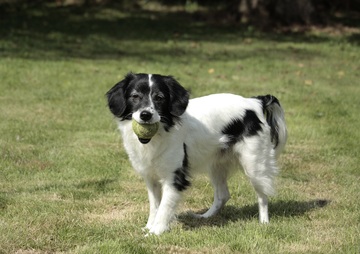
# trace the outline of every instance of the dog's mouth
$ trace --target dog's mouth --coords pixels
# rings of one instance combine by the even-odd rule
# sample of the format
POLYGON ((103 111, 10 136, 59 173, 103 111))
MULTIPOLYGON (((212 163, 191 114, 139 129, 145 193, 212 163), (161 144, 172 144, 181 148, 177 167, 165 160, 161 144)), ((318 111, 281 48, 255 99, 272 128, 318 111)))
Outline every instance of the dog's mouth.
POLYGON ((139 140, 142 144, 146 144, 150 142, 151 139, 148 139, 138 138, 139 140))

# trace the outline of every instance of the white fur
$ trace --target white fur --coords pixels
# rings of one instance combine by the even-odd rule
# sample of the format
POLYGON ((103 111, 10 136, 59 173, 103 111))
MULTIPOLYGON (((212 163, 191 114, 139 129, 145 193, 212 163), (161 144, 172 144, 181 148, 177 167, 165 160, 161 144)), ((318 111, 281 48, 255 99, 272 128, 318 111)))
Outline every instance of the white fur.
POLYGON ((148 74, 148 78, 149 86, 152 87, 154 83, 153 84, 152 78, 152 74, 148 74))
MULTIPOLYGON (((180 116, 181 121, 167 132, 162 127, 148 144, 141 144, 132 130, 131 121, 118 121, 118 125, 122 135, 124 145, 134 169, 144 178, 147 186, 150 205, 150 212, 146 227, 150 233, 158 235, 169 229, 169 225, 175 214, 183 192, 176 189, 173 185, 174 170, 182 166, 184 155, 183 144, 186 144, 190 173, 193 177, 195 172, 202 172, 209 175, 215 191, 213 204, 205 214, 196 216, 206 218, 215 214, 223 207, 230 197, 227 185, 227 179, 233 169, 242 167, 253 185, 258 196, 259 206, 259 221, 265 223, 269 221, 268 212, 268 195, 274 194, 273 179, 278 171, 276 163, 276 158, 284 146, 286 139, 286 128, 281 107, 275 108, 280 129, 278 146, 275 150, 270 138, 270 127, 267 123, 259 100, 252 98, 248 99, 240 96, 229 94, 215 94, 190 100, 186 112, 180 116), (226 147, 227 136, 221 133, 225 125, 232 119, 244 115, 247 109, 254 111, 262 123, 262 131, 237 143, 230 148, 226 147), (220 152, 227 148, 228 152, 220 152)), ((135 112, 132 117, 137 118, 139 113, 135 112)), ((148 77, 151 83, 151 76, 148 77)))

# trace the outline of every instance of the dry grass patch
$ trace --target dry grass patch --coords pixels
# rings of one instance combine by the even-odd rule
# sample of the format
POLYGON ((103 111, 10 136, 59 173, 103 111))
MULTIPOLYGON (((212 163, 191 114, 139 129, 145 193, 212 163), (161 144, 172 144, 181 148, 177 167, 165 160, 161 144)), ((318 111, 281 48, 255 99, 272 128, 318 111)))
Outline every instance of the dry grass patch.
POLYGON ((178 254, 212 254, 223 253, 221 254, 233 253, 230 248, 223 243, 224 244, 219 244, 219 246, 213 248, 207 247, 202 248, 197 250, 185 248, 173 245, 171 246, 161 246, 156 249, 159 253, 178 254))
POLYGON ((112 206, 110 206, 104 202, 105 207, 101 210, 97 204, 98 208, 94 211, 90 212, 86 212, 83 216, 85 220, 90 223, 100 223, 105 224, 112 223, 118 221, 125 221, 129 222, 130 221, 135 220, 134 216, 140 216, 139 213, 144 213, 145 209, 144 207, 132 202, 125 202, 112 206))
POLYGON ((15 250, 14 254, 45 254, 46 252, 41 251, 33 249, 28 249, 26 250, 20 249, 16 251, 15 250))

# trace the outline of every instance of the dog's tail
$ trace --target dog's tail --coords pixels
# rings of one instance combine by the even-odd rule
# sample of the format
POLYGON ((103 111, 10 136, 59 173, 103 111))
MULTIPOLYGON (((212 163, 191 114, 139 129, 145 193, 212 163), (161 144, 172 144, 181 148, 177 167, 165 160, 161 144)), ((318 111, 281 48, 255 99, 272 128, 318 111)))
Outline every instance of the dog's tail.
POLYGON ((262 96, 255 97, 260 100, 262 104, 264 114, 267 122, 271 129, 271 141, 274 145, 276 153, 276 157, 280 154, 284 147, 287 139, 287 131, 284 114, 284 111, 280 104, 279 100, 275 97, 271 95, 266 95, 262 96))

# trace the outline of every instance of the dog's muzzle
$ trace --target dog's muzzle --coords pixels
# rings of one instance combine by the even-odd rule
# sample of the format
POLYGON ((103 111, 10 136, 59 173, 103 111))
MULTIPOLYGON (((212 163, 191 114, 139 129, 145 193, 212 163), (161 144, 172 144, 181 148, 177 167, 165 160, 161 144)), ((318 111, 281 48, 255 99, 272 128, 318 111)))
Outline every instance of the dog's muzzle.
POLYGON ((146 122, 150 120, 152 118, 153 114, 150 112, 146 110, 145 110, 141 112, 140 115, 140 119, 146 122))

